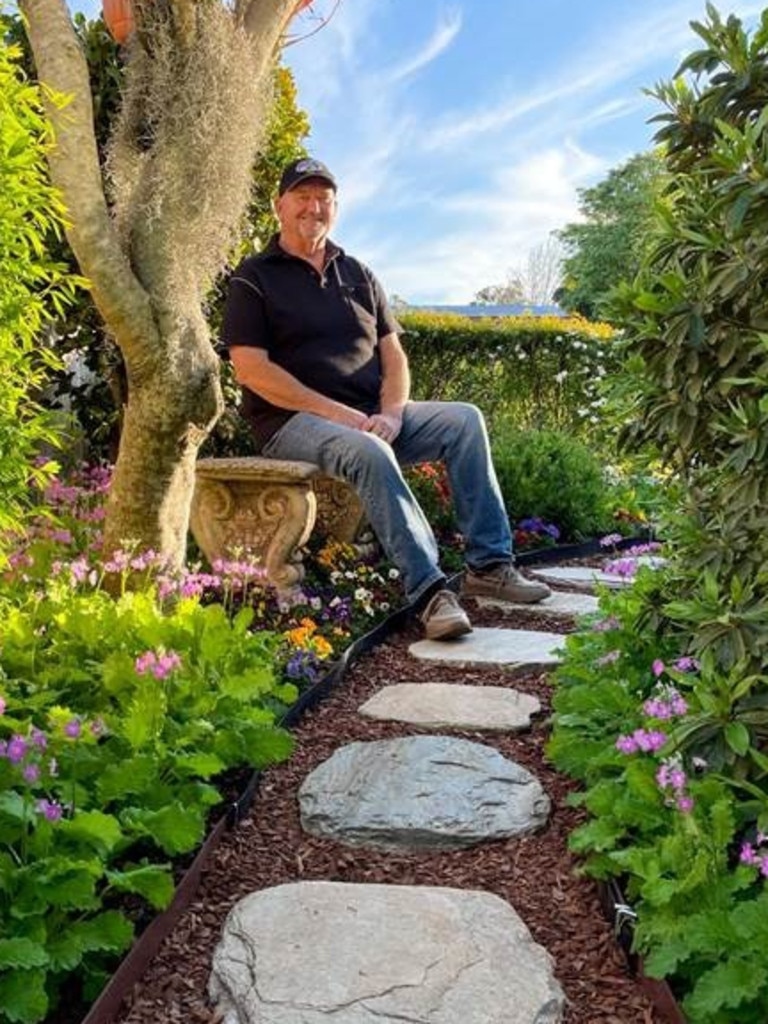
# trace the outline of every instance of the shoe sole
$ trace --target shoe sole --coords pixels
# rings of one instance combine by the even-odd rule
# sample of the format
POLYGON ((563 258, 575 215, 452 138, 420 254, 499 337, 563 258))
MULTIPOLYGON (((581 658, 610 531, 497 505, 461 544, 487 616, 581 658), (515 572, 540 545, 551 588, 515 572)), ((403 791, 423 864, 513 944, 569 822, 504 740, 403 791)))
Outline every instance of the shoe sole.
POLYGON ((472 632, 472 625, 460 622, 453 623, 447 623, 441 627, 433 629, 425 629, 425 639, 433 641, 440 641, 456 639, 472 632))
POLYGON ((479 591, 466 591, 462 590, 460 594, 460 599, 479 598, 484 598, 492 600, 515 604, 535 604, 540 602, 551 596, 550 590, 537 596, 527 596, 509 597, 500 595, 490 591, 485 592, 479 591))

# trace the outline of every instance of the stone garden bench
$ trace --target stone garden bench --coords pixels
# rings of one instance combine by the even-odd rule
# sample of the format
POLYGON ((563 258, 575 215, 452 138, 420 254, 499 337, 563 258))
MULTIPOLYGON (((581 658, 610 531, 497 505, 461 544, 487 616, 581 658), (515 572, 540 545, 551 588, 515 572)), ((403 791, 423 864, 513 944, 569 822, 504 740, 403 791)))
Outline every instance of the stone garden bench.
POLYGON ((306 543, 312 532, 351 544, 363 541, 364 512, 357 495, 344 481, 323 475, 318 466, 308 462, 275 460, 257 457, 199 459, 196 465, 196 481, 191 511, 190 528, 199 547, 211 563, 220 558, 256 557, 265 568, 269 581, 279 589, 286 590, 299 583, 305 574, 298 549, 306 543))

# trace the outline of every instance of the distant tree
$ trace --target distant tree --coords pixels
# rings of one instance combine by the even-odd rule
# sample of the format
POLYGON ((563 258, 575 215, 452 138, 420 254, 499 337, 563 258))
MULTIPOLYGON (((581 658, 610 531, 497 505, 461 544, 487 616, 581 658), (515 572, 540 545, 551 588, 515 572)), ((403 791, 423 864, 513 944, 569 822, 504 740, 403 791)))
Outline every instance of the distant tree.
POLYGON ((524 287, 520 279, 510 273, 504 283, 486 286, 476 293, 471 305, 484 305, 513 304, 525 301, 524 287))
POLYGON ((409 301, 397 293, 394 293, 388 297, 388 302, 391 309, 395 312, 401 312, 409 307, 409 301))
POLYGON ((522 284, 525 300, 534 305, 541 305, 553 302, 556 293, 562 281, 563 245, 556 236, 550 235, 547 240, 530 250, 524 270, 517 275, 522 284))
POLYGON ((557 301, 568 310, 578 312, 592 320, 604 315, 607 296, 620 281, 632 279, 638 271, 646 247, 653 218, 653 206, 665 172, 660 156, 653 152, 636 155, 610 172, 604 180, 592 187, 579 190, 580 210, 584 221, 568 224, 555 234, 566 250, 563 265, 564 282, 557 294, 557 301))

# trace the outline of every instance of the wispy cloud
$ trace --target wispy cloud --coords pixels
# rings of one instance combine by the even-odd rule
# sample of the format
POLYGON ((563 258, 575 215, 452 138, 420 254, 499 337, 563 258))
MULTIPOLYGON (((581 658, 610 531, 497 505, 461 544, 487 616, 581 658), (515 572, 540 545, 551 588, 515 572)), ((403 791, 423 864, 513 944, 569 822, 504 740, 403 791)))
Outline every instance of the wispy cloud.
POLYGON ((457 11, 452 11, 442 18, 436 27, 434 33, 417 53, 385 74, 386 78, 393 84, 409 77, 428 65, 446 50, 460 31, 462 22, 461 12, 457 11))

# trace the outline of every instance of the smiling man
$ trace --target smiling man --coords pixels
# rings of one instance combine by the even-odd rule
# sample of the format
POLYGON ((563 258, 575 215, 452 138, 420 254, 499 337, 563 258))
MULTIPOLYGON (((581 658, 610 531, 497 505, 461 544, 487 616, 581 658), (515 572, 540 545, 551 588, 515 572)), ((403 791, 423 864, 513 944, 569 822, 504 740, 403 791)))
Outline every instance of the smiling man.
POLYGON ((401 466, 442 459, 447 467, 458 524, 465 539, 466 570, 461 594, 534 604, 550 594, 545 585, 527 580, 512 566, 512 536, 492 463, 484 420, 476 407, 465 403, 411 402, 408 362, 398 337, 401 328, 390 311, 383 290, 372 272, 329 239, 337 211, 337 181, 325 165, 315 159, 303 158, 285 167, 274 206, 281 229, 261 254, 243 260, 231 279, 222 337, 243 390, 242 413, 250 424, 257 449, 266 457, 314 462, 327 474, 344 479, 358 492, 383 551, 401 572, 408 600, 416 606, 428 639, 451 640, 471 631, 470 619, 445 581, 433 532, 403 476, 401 466))

